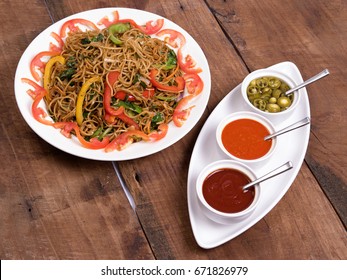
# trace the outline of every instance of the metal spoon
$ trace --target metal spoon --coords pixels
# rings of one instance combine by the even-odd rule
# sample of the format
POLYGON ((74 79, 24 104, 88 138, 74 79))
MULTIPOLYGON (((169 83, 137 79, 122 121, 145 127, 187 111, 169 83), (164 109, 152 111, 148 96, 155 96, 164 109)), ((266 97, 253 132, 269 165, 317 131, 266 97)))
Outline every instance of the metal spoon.
POLYGON ((243 189, 244 191, 253 186, 256 184, 257 184, 271 178, 287 171, 293 168, 293 165, 291 161, 289 161, 284 164, 276 168, 268 173, 257 179, 249 183, 243 187, 243 189))
POLYGON ((309 117, 305 117, 305 118, 284 128, 274 133, 264 137, 264 139, 265 141, 277 136, 283 134, 301 127, 306 125, 310 123, 310 119, 309 117))
POLYGON ((330 70, 326 69, 324 70, 318 74, 309 79, 295 87, 285 92, 284 95, 288 96, 290 94, 295 91, 312 83, 328 75, 330 70))

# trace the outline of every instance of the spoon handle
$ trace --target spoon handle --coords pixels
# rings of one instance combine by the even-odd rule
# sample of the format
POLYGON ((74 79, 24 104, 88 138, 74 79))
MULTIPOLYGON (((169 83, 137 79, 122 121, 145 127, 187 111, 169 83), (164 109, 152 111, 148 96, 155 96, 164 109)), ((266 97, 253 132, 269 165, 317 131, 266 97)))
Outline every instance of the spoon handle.
POLYGON ((243 187, 243 189, 244 191, 251 187, 252 186, 259 183, 263 181, 271 178, 289 170, 294 167, 291 161, 289 161, 284 164, 276 168, 268 173, 257 179, 249 183, 243 187))
POLYGON ((305 118, 282 129, 274 133, 264 137, 264 139, 265 141, 277 136, 283 134, 301 127, 306 125, 310 123, 310 119, 309 117, 305 117, 305 118))
POLYGON ((284 93, 286 96, 297 90, 310 84, 328 75, 330 70, 326 69, 324 70, 318 74, 312 77, 296 87, 293 88, 289 90, 284 93))

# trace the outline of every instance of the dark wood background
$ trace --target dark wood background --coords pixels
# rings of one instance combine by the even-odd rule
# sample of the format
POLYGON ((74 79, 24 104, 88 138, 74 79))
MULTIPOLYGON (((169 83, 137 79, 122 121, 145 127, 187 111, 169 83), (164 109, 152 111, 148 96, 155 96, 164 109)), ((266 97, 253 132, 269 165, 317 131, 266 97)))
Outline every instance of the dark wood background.
POLYGON ((0 150, 2 161, 0 172, 0 259, 347 259, 346 232, 347 216, 346 200, 347 186, 347 99, 346 88, 347 2, 343 0, 246 0, 218 0, 140 1, 24 0, 1 0, 0 5, 0 95, 2 107, 0 111, 0 150), (161 15, 178 24, 192 35, 204 51, 210 66, 212 81, 211 96, 204 115, 193 130, 179 142, 158 153, 141 159, 115 163, 135 201, 136 209, 131 208, 111 163, 94 161, 74 157, 54 148, 41 139, 30 129, 21 116, 15 101, 13 82, 18 61, 30 42, 42 31, 56 21, 78 12, 102 7, 125 7, 141 9, 161 15), (214 249, 204 250, 196 244, 190 225, 187 204, 187 179, 190 156, 199 132, 210 113, 229 91, 239 84, 250 71, 269 66, 284 61, 292 61, 299 67, 304 80, 326 68, 330 70, 330 76, 308 87, 312 119, 310 140, 305 160, 295 181, 287 193, 274 209, 254 226, 233 240, 214 249))

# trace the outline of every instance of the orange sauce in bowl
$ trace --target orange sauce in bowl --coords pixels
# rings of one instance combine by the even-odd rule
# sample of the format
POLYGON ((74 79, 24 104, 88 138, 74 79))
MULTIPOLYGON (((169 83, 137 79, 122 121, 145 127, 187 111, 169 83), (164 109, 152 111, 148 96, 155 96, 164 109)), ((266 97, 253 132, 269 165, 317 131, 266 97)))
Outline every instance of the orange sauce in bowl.
POLYGON ((265 126, 259 122, 254 120, 245 118, 232 121, 226 125, 222 131, 221 139, 224 146, 227 151, 238 158, 246 160, 252 160, 260 158, 267 154, 270 150, 272 145, 272 139, 265 141, 264 137, 270 134, 269 130, 265 126))

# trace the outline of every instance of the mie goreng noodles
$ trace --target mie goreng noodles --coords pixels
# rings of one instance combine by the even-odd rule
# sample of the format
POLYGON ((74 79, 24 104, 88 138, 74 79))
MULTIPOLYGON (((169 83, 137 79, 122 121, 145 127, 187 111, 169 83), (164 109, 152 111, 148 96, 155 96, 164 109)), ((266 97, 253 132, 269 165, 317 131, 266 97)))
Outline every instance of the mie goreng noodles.
POLYGON ((60 128, 65 136, 70 137, 70 133, 76 135, 83 146, 88 148, 95 149, 105 148, 105 151, 120 150, 135 141, 156 141, 164 137, 168 129, 168 123, 173 121, 176 126, 181 126, 188 117, 192 107, 184 109, 188 102, 202 91, 203 83, 198 74, 202 69, 195 67, 194 61, 189 54, 183 59, 181 49, 185 42, 184 37, 179 32, 169 29, 159 31, 158 35, 168 35, 164 41, 151 35, 131 20, 123 20, 109 25, 108 28, 83 31, 78 29, 72 30, 67 34, 60 52, 50 58, 44 68, 43 83, 44 91, 37 90, 37 84, 35 88, 34 102, 41 97, 45 102, 49 116, 53 119, 54 123, 50 123, 43 119, 44 114, 33 103, 33 114, 36 119, 55 128, 60 128), (180 41, 177 46, 177 37, 180 41))

